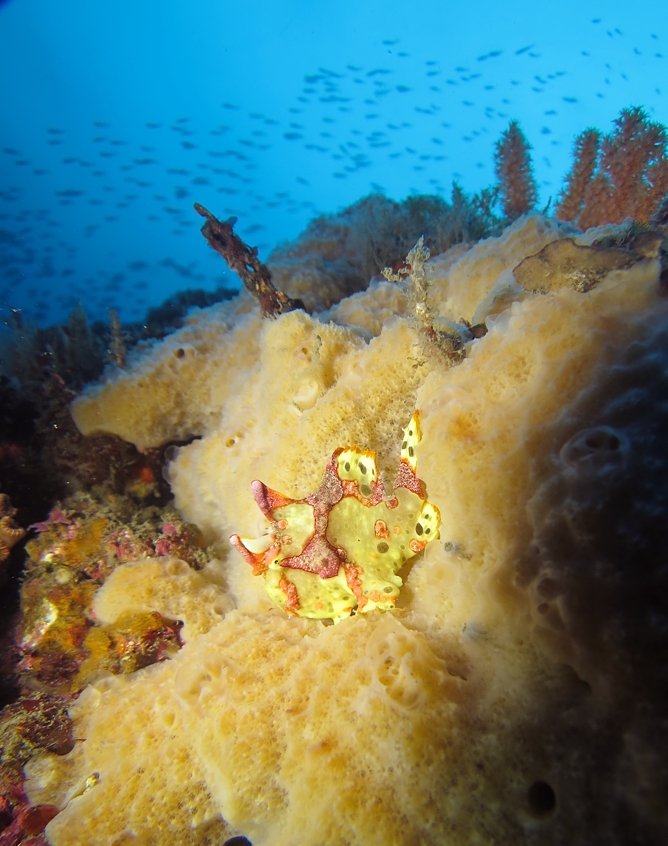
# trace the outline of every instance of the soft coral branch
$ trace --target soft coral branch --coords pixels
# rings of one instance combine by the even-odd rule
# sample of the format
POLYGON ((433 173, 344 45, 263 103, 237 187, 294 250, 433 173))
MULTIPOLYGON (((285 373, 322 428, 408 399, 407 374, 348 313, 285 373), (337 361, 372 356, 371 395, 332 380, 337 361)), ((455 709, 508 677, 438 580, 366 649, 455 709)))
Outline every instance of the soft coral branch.
POLYGON ((500 185, 504 215, 511 221, 516 219, 534 207, 537 200, 537 191, 529 152, 530 146, 517 121, 512 120, 496 145, 495 160, 495 172, 500 185))
POLYGON ((652 123, 642 108, 634 107, 623 110, 615 121, 615 130, 601 140, 598 156, 598 132, 588 129, 576 142, 574 166, 567 180, 567 187, 557 209, 557 216, 563 220, 570 220, 582 228, 612 223, 617 224, 630 216, 640 223, 646 223, 656 212, 668 191, 668 159, 666 155, 667 136, 665 127, 658 123, 652 123))
POLYGON ((598 162, 601 134, 598 130, 591 128, 586 130, 576 138, 573 155, 573 163, 569 174, 566 179, 566 185, 560 196, 556 209, 556 216, 563 221, 576 221, 581 213, 583 208, 586 192, 594 176, 598 162))

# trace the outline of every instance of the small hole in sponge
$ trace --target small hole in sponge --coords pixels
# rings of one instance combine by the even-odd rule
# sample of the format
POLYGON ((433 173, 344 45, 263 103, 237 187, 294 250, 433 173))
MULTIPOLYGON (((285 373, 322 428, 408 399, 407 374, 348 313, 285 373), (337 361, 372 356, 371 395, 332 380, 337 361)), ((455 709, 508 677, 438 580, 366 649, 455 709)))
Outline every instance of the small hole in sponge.
POLYGON ((182 576, 190 572, 190 568, 187 563, 179 559, 172 559, 167 564, 165 569, 168 575, 173 576, 182 576))
POLYGON ((587 447, 593 450, 615 450, 620 448, 621 444, 619 437, 614 433, 604 429, 599 429, 591 432, 584 438, 584 442, 587 447))
POLYGON ((246 837, 242 836, 234 836, 224 842, 223 846, 252 846, 251 842, 246 837))
POLYGON ((540 780, 533 783, 529 788, 527 792, 527 798, 530 809, 533 814, 540 817, 545 816, 554 810, 556 803, 556 796, 552 787, 545 781, 540 780))
POLYGON ((572 467, 582 467, 601 468, 607 465, 613 466, 619 464, 628 450, 628 442, 623 433, 605 425, 582 430, 574 435, 562 448, 560 452, 560 459, 572 467))
POLYGON ((172 711, 166 711, 162 713, 162 721, 165 728, 170 729, 175 725, 176 721, 176 714, 172 711))

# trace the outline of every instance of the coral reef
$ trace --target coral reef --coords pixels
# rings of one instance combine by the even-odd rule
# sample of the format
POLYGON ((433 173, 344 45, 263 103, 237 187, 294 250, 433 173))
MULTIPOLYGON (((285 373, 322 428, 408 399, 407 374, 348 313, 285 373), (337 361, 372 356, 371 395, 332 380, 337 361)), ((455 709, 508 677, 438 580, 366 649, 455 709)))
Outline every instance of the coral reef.
MULTIPOLYGON (((0 842, 10 844, 29 843, 47 845, 41 833, 59 809, 51 804, 28 802, 22 768, 33 755, 45 750, 63 756, 73 749, 72 724, 65 709, 92 678, 133 673, 173 656, 188 638, 209 630, 232 605, 218 585, 220 578, 215 572, 209 575, 213 559, 196 527, 183 522, 173 508, 148 507, 138 511, 136 502, 128 496, 109 497, 107 490, 104 501, 85 494, 71 495, 64 503, 54 506, 46 519, 28 528, 35 534, 26 545, 27 560, 20 590, 21 608, 14 621, 13 640, 3 638, 3 672, 15 685, 15 694, 0 714, 0 842), (133 593, 131 573, 141 572, 141 583, 133 593), (120 596, 117 590, 117 572, 125 572, 120 596)), ((7 520, 13 511, 3 495, 7 520)))
POLYGON ((575 141, 573 166, 556 208, 556 214, 562 220, 570 220, 584 229, 605 224, 617 224, 630 217, 641 223, 646 223, 657 211, 662 201, 668 193, 668 156, 666 150, 668 139, 665 127, 650 121, 642 108, 624 108, 616 120, 613 132, 603 137, 595 130, 586 130, 575 141))
MULTIPOLYGON (((73 529, 74 513, 53 514, 31 559, 50 575, 73 570, 94 583, 79 639, 69 691, 85 688, 67 710, 79 743, 66 755, 40 751, 26 765, 26 794, 35 806, 59 809, 44 831, 51 845, 125 842, 199 844, 244 835, 256 846, 471 843, 481 839, 528 844, 662 843, 667 825, 663 809, 665 598, 662 527, 668 515, 665 454, 660 445, 665 415, 668 302, 661 280, 665 230, 610 225, 581 234, 532 212, 495 237, 427 260, 415 254, 404 285, 378 280, 319 315, 296 310, 264 322, 245 296, 191 316, 187 325, 78 398, 73 411, 82 428, 115 430, 151 449, 185 432, 200 438, 167 452, 169 478, 179 512, 213 542, 190 567, 173 547, 178 520, 160 511, 159 535, 126 529, 104 512, 73 529), (309 498, 320 482, 322 462, 344 443, 360 445, 334 458, 365 463, 372 449, 384 474, 405 439, 402 426, 417 407, 421 410, 420 474, 441 517, 440 537, 406 562, 395 610, 351 614, 334 626, 277 609, 228 538, 234 532, 256 538, 263 526, 247 487, 258 477, 253 489, 277 537, 309 498), (463 319, 488 331, 467 336, 457 362, 423 355, 425 326, 463 319), (95 537, 117 554, 110 562, 99 559, 95 537), (127 649, 133 626, 143 650, 127 649), (423 302, 427 323, 415 316, 423 302)), ((263 548, 247 546, 247 553, 263 570, 268 535, 263 548)), ((364 543, 353 516, 340 530, 364 543)), ((47 581, 40 595, 56 605, 55 584, 47 581)))
POLYGON ((16 509, 12 507, 8 495, 0 492, 0 565, 8 558, 12 547, 25 536, 25 530, 17 524, 13 518, 16 513, 16 509))
MULTIPOLYGON (((544 846, 665 842, 667 593, 664 546, 668 504, 668 463, 662 439, 668 425, 668 243, 661 189, 663 131, 637 110, 626 110, 611 138, 584 136, 562 206, 582 225, 587 193, 600 177, 638 208, 639 221, 610 221, 612 205, 587 232, 529 210, 501 232, 493 208, 500 197, 508 219, 534 203, 527 142, 512 124, 497 150, 501 186, 469 200, 455 187, 451 203, 424 197, 398 204, 373 196, 331 218, 321 218, 265 266, 288 298, 305 303, 266 320, 248 292, 189 315, 172 335, 125 350, 125 328, 116 325, 116 361, 69 405, 79 366, 56 373, 50 351, 41 374, 34 346, 26 382, 2 382, 7 437, 0 443, 3 488, 30 527, 18 612, 1 652, 15 689, 0 718, 0 840, 12 844, 245 844, 281 846, 433 846, 493 842, 544 846), (634 195, 617 177, 626 166, 643 185, 634 195), (401 455, 393 497, 380 485, 401 455)), ((83 350, 87 336, 79 314, 66 337, 83 350)))
MULTIPOLYGON (((235 409, 220 445, 232 457, 238 455, 250 431, 245 409, 255 405, 257 396, 283 396, 292 410, 288 415, 297 430, 298 411, 306 412, 326 391, 341 380, 340 388, 363 417, 375 412, 378 430, 390 408, 394 437, 378 447, 377 453, 387 461, 396 451, 395 442, 405 421, 413 412, 414 387, 419 378, 413 367, 422 354, 422 341, 414 326, 390 319, 413 314, 408 298, 394 285, 382 282, 351 296, 316 319, 295 311, 277 330, 269 321, 263 326, 247 294, 191 316, 186 326, 159 344, 130 356, 128 369, 121 371, 112 367, 103 381, 84 390, 71 406, 77 427, 86 435, 102 431, 114 433, 143 451, 217 431, 223 409, 235 409), (395 368, 392 380, 367 410, 361 399, 353 403, 360 390, 359 377, 351 367, 357 353, 372 336, 375 364, 384 372, 393 347, 405 351, 405 361, 395 368), (289 368, 283 365, 286 350, 291 350, 289 368), (344 349, 351 355, 347 361, 340 355, 344 349), (329 326, 329 320, 342 324, 341 328, 329 326)), ((426 263, 431 308, 446 321, 480 323, 475 310, 494 287, 499 276, 561 234, 555 222, 534 214, 508 228, 502 235, 484 240, 473 251, 461 244, 426 263)), ((342 429, 332 426, 327 443, 319 445, 307 485, 317 486, 323 459, 343 443, 362 443, 362 432, 346 421, 342 429)), ((259 414, 255 422, 268 444, 276 441, 277 422, 259 414)), ((312 448, 305 444, 303 455, 312 454, 312 448)), ((261 474, 260 465, 247 483, 261 474)))
POLYGON ((182 327, 187 314, 193 308, 204 308, 219 302, 230 299, 238 293, 234 288, 220 287, 212 291, 208 291, 200 289, 188 289, 180 291, 168 298, 159 306, 149 309, 141 325, 146 328, 142 338, 161 338, 178 328, 182 327))
POLYGON ((136 345, 141 345, 155 338, 160 338, 183 325, 189 310, 204 307, 230 299, 239 292, 235 289, 220 287, 212 291, 186 289, 170 297, 160 305, 149 309, 144 319, 139 323, 121 325, 115 310, 109 309, 109 324, 98 321, 89 326, 82 304, 78 303, 71 313, 67 324, 44 327, 37 327, 25 321, 20 311, 13 311, 0 335, 0 378, 20 385, 39 406, 41 399, 39 388, 55 377, 59 377, 68 389, 79 389, 86 383, 99 377, 107 364, 112 362, 121 368, 125 366, 127 351, 136 345))
POLYGON ((58 813, 58 808, 48 804, 30 804, 23 788, 24 778, 22 768, 33 755, 46 751, 56 755, 64 755, 70 752, 74 746, 72 734, 72 723, 66 712, 67 701, 58 697, 38 694, 23 698, 5 707, 0 715, 0 842, 5 846, 16 846, 24 842, 37 846, 47 846, 47 842, 42 835, 44 828, 58 813))
POLYGON ((36 536, 25 545, 28 556, 21 591, 21 618, 16 630, 16 660, 14 671, 20 683, 30 689, 53 693, 76 693, 84 686, 88 678, 104 669, 108 672, 130 672, 164 658, 180 646, 180 625, 160 614, 158 608, 131 608, 122 619, 100 619, 92 611, 97 591, 113 574, 120 565, 149 557, 179 558, 185 568, 203 568, 209 560, 201 535, 195 527, 184 523, 172 509, 149 508, 137 513, 133 501, 120 497, 105 504, 87 494, 69 498, 65 507, 53 507, 47 520, 33 526, 36 536))
POLYGON ((402 263, 407 253, 422 235, 435 253, 441 253, 458 243, 473 241, 500 232, 500 221, 494 214, 495 193, 487 190, 468 198, 455 183, 450 203, 437 196, 417 195, 398 203, 380 195, 370 195, 337 214, 315 218, 296 240, 273 250, 267 261, 273 275, 284 291, 302 299, 308 312, 327 310, 345 298, 366 289, 371 278, 380 273, 384 267, 402 263))
POLYGON ((41 328, 25 323, 20 312, 13 312, 11 327, 12 333, 3 337, 3 371, 17 379, 24 386, 33 385, 43 379, 45 373, 58 375, 69 386, 75 389, 100 376, 107 358, 107 351, 110 337, 109 328, 100 324, 89 327, 83 308, 79 303, 73 310, 66 325, 41 328))

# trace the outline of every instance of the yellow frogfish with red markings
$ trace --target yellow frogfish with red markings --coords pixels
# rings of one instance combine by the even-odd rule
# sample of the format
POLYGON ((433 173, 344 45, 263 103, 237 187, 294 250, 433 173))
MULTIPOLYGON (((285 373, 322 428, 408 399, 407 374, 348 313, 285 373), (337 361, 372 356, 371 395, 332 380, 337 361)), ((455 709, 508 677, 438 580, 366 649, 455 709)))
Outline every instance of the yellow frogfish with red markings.
POLYGON ((420 440, 420 413, 416 410, 404 432, 399 464, 391 495, 387 495, 375 461, 375 452, 354 446, 339 448, 332 455, 318 490, 303 499, 293 500, 256 480, 250 485, 257 504, 271 525, 267 534, 255 540, 232 535, 230 541, 252 567, 255 575, 263 575, 265 589, 274 602, 290 615, 339 621, 356 612, 367 612, 374 609, 389 610, 395 607, 403 580, 396 574, 405 563, 439 535, 440 515, 436 506, 428 502, 424 484, 417 476, 416 447, 420 440))

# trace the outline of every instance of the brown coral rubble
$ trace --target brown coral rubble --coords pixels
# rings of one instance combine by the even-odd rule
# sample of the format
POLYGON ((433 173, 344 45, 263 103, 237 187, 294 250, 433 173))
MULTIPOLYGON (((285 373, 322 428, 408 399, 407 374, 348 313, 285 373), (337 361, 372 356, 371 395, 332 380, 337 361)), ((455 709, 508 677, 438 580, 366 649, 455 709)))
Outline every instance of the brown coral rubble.
POLYGON ((25 536, 25 530, 16 524, 14 517, 16 510, 11 504, 9 498, 6 494, 2 493, 0 496, 0 563, 6 560, 9 556, 11 548, 20 540, 25 536))

